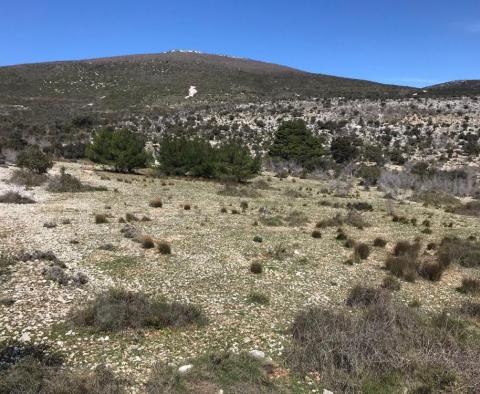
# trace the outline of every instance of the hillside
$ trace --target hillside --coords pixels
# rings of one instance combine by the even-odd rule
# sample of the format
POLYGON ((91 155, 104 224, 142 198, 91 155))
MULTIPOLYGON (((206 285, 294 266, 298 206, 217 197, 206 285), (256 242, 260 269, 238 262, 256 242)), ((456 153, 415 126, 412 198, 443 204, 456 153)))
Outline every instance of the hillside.
POLYGON ((461 80, 457 81, 453 81, 435 85, 424 88, 427 92, 428 95, 432 96, 475 96, 480 95, 480 80, 461 80))
POLYGON ((16 109, 24 109, 23 115, 41 117, 44 122, 63 118, 82 111, 99 111, 142 110, 146 108, 185 103, 190 86, 195 86, 198 93, 194 96, 194 103, 238 102, 279 99, 341 96, 358 97, 397 96, 407 94, 412 89, 359 80, 309 73, 282 66, 252 60, 189 52, 176 51, 150 55, 138 55, 88 60, 19 65, 0 68, 1 113, 7 114, 16 109))

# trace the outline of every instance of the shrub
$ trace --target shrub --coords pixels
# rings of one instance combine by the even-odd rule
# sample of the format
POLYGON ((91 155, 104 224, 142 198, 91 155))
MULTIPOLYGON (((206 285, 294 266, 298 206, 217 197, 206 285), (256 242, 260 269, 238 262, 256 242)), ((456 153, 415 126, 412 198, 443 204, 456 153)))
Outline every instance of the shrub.
POLYGON ((126 129, 115 131, 108 129, 102 129, 97 132, 92 143, 86 149, 86 154, 89 159, 95 162, 111 166, 117 171, 124 171, 129 172, 136 168, 146 166, 148 157, 144 148, 144 141, 138 136, 126 129))
POLYGON ((343 163, 351 161, 358 157, 359 153, 358 147, 360 144, 357 138, 350 136, 343 136, 341 135, 333 138, 330 147, 330 151, 334 160, 338 163, 343 163))
POLYGON ((184 204, 183 208, 185 209, 183 210, 190 210, 191 208, 190 204, 184 204))
POLYGON ((292 210, 285 218, 285 222, 291 227, 297 227, 302 226, 308 223, 309 222, 309 218, 302 212, 297 210, 292 210))
POLYGON ((185 137, 166 136, 160 142, 160 146, 158 154, 161 171, 168 175, 175 175, 223 179, 237 182, 245 180, 252 177, 258 173, 260 169, 260 158, 252 156, 247 146, 235 141, 228 141, 213 147, 210 143, 199 138, 190 139, 185 137))
POLYGON ((151 200, 150 199, 149 206, 152 207, 157 208, 161 208, 163 207, 163 203, 161 199, 159 198, 155 198, 151 200))
POLYGON ((362 229, 369 226, 369 223, 365 221, 359 213, 352 210, 348 211, 347 215, 343 216, 337 213, 335 216, 329 219, 325 219, 318 222, 317 221, 316 228, 322 228, 336 226, 341 226, 347 224, 357 228, 362 229))
POLYGON ((354 203, 349 203, 347 204, 347 208, 362 211, 373 211, 373 209, 372 205, 366 202, 352 202, 354 203))
POLYGON ((347 298, 346 303, 347 306, 356 306, 365 307, 377 302, 383 302, 382 299, 387 297, 386 293, 380 289, 373 288, 360 285, 355 285, 350 291, 347 298))
POLYGON ((138 217, 132 213, 126 213, 125 218, 127 222, 132 222, 139 221, 138 217))
POLYGON ((474 278, 469 278, 465 277, 463 278, 462 279, 462 285, 457 290, 462 293, 467 294, 479 294, 480 292, 480 279, 474 278))
POLYGON ((461 313, 465 315, 476 319, 480 318, 480 303, 478 302, 466 302, 461 306, 460 311, 461 313))
POLYGON ((261 197, 261 194, 256 190, 249 187, 238 187, 233 185, 229 183, 226 183, 223 189, 217 192, 217 194, 222 196, 237 197, 252 198, 256 198, 261 197))
POLYGON ((17 166, 28 169, 39 174, 46 173, 53 165, 53 163, 49 157, 44 153, 43 153, 39 147, 34 145, 29 146, 18 154, 16 162, 17 166))
POLYGON ((382 283, 381 287, 386 289, 389 290, 396 291, 400 290, 401 286, 400 282, 399 281, 396 277, 389 275, 384 277, 382 283))
POLYGON ((471 216, 476 217, 480 217, 480 201, 478 200, 473 200, 475 201, 470 201, 463 205, 461 205, 449 210, 449 212, 455 213, 457 214, 471 216))
POLYGON ((228 211, 226 207, 222 207, 220 211, 222 213, 227 213, 228 211))
POLYGON ((136 293, 120 289, 112 289, 98 295, 84 307, 73 312, 70 317, 71 321, 77 326, 84 327, 89 327, 98 331, 117 331, 129 328, 137 329, 142 328, 150 328, 181 327, 193 324, 203 324, 207 321, 204 313, 196 306, 174 302, 170 303, 163 300, 152 300, 142 293, 136 293))
POLYGON ((0 196, 0 203, 15 204, 28 204, 35 203, 35 201, 31 198, 20 195, 18 192, 9 191, 0 196))
POLYGON ((342 228, 338 228, 337 231, 336 240, 347 240, 348 237, 344 230, 342 228))
POLYGON ((365 243, 359 243, 354 245, 354 252, 355 256, 362 260, 363 260, 367 259, 370 254, 370 247, 365 243))
POLYGON ((253 241, 258 243, 262 243, 263 241, 262 237, 261 237, 257 235, 258 236, 254 236, 253 241))
POLYGON ((411 243, 407 241, 400 241, 396 243, 393 251, 393 255, 388 257, 386 261, 386 269, 390 271, 394 275, 409 281, 414 281, 416 277, 419 263, 418 262, 418 256, 421 244, 417 241, 411 243))
POLYGON ((324 141, 319 137, 313 135, 311 131, 307 129, 306 124, 303 120, 297 119, 284 122, 279 126, 275 134, 274 139, 269 151, 269 155, 273 158, 283 160, 287 162, 292 162, 297 163, 309 171, 324 166, 322 157, 325 153, 323 146, 324 141))
POLYGON ((259 262, 252 262, 250 266, 250 272, 256 274, 261 274, 263 271, 263 265, 259 262))
POLYGON ((108 223, 107 216, 104 214, 96 214, 95 217, 95 223, 97 224, 101 224, 108 223))
POLYGON ((68 192, 72 193, 79 192, 104 191, 108 190, 103 186, 96 187, 82 184, 80 180, 72 175, 65 172, 65 168, 62 167, 59 176, 55 176, 51 178, 48 184, 47 189, 48 191, 58 193, 64 193, 68 192))
POLYGON ((171 254, 171 247, 169 243, 165 241, 159 241, 157 245, 157 249, 160 254, 167 255, 171 254))
POLYGON ((264 305, 268 305, 270 301, 270 298, 266 295, 262 293, 256 292, 251 292, 248 296, 247 298, 249 303, 252 303, 264 305))
POLYGON ((140 242, 142 246, 142 248, 146 249, 150 249, 155 247, 153 239, 149 236, 147 235, 145 235, 141 237, 140 242))
POLYGON ((420 266, 418 271, 419 275, 428 280, 433 281, 439 281, 445 269, 442 265, 437 262, 425 262, 420 265, 420 266))
POLYGON ((374 239, 373 244, 374 247, 380 247, 382 248, 386 246, 387 242, 386 240, 380 237, 378 237, 374 239))
POLYGON ((437 260, 441 266, 446 267, 452 263, 457 263, 465 267, 476 267, 480 266, 480 242, 465 240, 455 237, 445 237, 440 244, 437 251, 437 260))
POLYGON ((240 206, 243 211, 246 211, 244 210, 248 209, 248 202, 246 201, 241 201, 240 206))
POLYGON ((318 239, 322 237, 322 236, 321 232, 317 230, 313 230, 311 234, 311 235, 313 238, 317 238, 318 239))
POLYGON ((14 171, 9 181, 12 183, 29 187, 39 186, 46 182, 47 178, 46 174, 40 174, 27 169, 20 169, 14 171))

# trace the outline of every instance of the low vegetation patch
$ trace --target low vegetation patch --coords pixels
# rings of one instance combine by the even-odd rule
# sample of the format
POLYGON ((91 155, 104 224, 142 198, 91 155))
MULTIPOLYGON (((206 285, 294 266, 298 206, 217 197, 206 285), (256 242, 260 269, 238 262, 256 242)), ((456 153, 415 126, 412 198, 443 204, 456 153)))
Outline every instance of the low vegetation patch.
POLYGON ((349 210, 349 211, 346 215, 342 215, 337 213, 336 215, 329 219, 325 219, 317 222, 316 227, 319 228, 334 227, 332 226, 338 227, 346 224, 359 229, 370 226, 370 224, 365 220, 361 214, 353 210, 349 210))
POLYGON ((146 385, 147 394, 180 393, 217 393, 221 392, 230 393, 286 393, 283 389, 275 384, 267 375, 267 366, 263 361, 255 359, 251 355, 244 353, 235 354, 231 353, 218 353, 200 357, 190 362, 191 369, 186 373, 180 373, 176 367, 161 363, 156 364, 153 369, 146 385))
POLYGON ((292 342, 286 353, 287 364, 302 376, 309 374, 320 374, 322 385, 336 392, 363 392, 373 384, 376 388, 373 392, 401 392, 405 387, 408 392, 420 393, 452 391, 454 386, 461 387, 466 392, 476 392, 480 387, 480 379, 478 375, 478 359, 480 355, 479 337, 472 338, 467 329, 457 325, 454 330, 447 322, 440 320, 433 321, 402 305, 394 303, 389 297, 383 297, 374 289, 359 287, 350 294, 351 302, 364 308, 358 315, 352 315, 343 311, 331 311, 317 306, 297 314, 292 327, 292 342), (396 376, 386 380, 385 376, 396 376))
POLYGON ((112 289, 99 295, 84 307, 73 312, 70 317, 71 321, 77 326, 90 328, 99 331, 116 331, 130 328, 134 329, 149 328, 161 329, 167 327, 181 327, 193 324, 206 324, 206 318, 203 312, 197 306, 175 302, 167 302, 163 300, 153 300, 144 294, 118 289, 112 289))
POLYGON ((36 202, 32 199, 28 197, 20 195, 18 192, 9 191, 0 196, 0 203, 13 204, 29 204, 34 203, 36 202))
POLYGON ((40 174, 36 172, 26 169, 18 169, 13 172, 9 182, 18 185, 30 187, 39 186, 47 181, 47 175, 42 173, 40 174))
POLYGON ((401 278, 407 281, 414 281, 417 275, 417 270, 419 265, 418 258, 421 246, 419 241, 410 242, 408 241, 398 241, 395 246, 392 255, 387 257, 385 266, 393 275, 401 278))
POLYGON ((462 279, 462 283, 460 287, 457 290, 462 293, 467 294, 480 294, 480 279, 478 278, 469 277, 465 277, 463 278, 462 279))
POLYGON ((454 263, 466 267, 480 267, 480 242, 472 240, 466 240, 455 237, 446 237, 442 239, 437 251, 437 261, 441 266, 446 267, 454 263))
POLYGON ((66 173, 64 168, 62 168, 60 174, 60 175, 52 177, 49 182, 47 188, 48 191, 56 193, 72 193, 81 192, 104 191, 108 190, 104 187, 96 187, 88 185, 84 185, 79 179, 74 176, 70 174, 66 173))

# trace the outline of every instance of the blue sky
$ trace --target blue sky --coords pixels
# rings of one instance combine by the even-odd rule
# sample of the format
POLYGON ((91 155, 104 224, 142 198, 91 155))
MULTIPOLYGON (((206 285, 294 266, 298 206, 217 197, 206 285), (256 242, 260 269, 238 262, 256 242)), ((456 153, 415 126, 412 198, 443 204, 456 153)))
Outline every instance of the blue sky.
POLYGON ((198 0, 171 1, 153 0, 0 0, 0 65, 59 60, 79 59, 138 53, 154 53, 174 49, 193 49, 205 52, 240 56, 287 65, 308 71, 415 86, 422 86, 457 79, 480 79, 480 0, 198 0))

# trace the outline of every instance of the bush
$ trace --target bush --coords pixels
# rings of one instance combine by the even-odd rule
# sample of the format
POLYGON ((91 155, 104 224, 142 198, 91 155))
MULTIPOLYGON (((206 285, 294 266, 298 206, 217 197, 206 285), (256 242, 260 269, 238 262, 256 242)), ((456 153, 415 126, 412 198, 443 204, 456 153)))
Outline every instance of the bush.
POLYGON ((170 255, 171 253, 171 247, 169 243, 165 241, 159 241, 157 245, 157 249, 160 254, 166 255, 170 255))
POLYGON ((480 266, 480 243, 475 241, 463 240, 457 237, 445 237, 440 244, 437 251, 437 260, 439 264, 445 267, 453 263, 459 264, 465 267, 476 267, 480 266))
POLYGON ((138 136, 126 129, 115 131, 108 129, 103 129, 97 132, 92 143, 86 149, 86 154, 89 159, 97 163, 113 166, 116 171, 129 172, 136 168, 146 166, 148 157, 144 148, 144 141, 138 136))
POLYGON ((313 238, 317 238, 318 239, 322 237, 322 236, 321 232, 317 230, 313 230, 311 234, 311 235, 313 238))
POLYGON ((414 281, 416 277, 419 263, 418 262, 418 256, 421 246, 418 241, 411 243, 408 241, 400 241, 396 243, 393 251, 393 255, 388 257, 386 261, 386 269, 390 271, 394 275, 408 281, 414 281))
POLYGON ((474 278, 469 278, 465 277, 463 278, 462 279, 462 285, 457 290, 462 293, 467 294, 479 294, 480 292, 480 279, 474 278))
POLYGON ((153 240, 150 236, 146 235, 145 235, 140 238, 140 242, 142 246, 142 248, 147 249, 155 248, 154 247, 155 245, 153 240))
POLYGON ((27 169, 20 169, 14 171, 9 181, 15 184, 30 187, 39 186, 46 182, 47 178, 46 174, 40 174, 27 169))
POLYGON ((70 317, 71 321, 77 326, 91 328, 97 331, 117 331, 129 328, 135 329, 146 328, 154 328, 159 329, 169 327, 181 327, 193 324, 206 324, 206 318, 203 312, 196 306, 175 302, 171 303, 163 300, 152 300, 142 293, 136 293, 120 289, 112 289, 97 296, 84 307, 73 312, 70 317))
POLYGON ((321 385, 337 392, 364 392, 366 382, 374 382, 378 384, 391 374, 398 374, 392 383, 394 387, 388 389, 382 386, 379 392, 401 392, 406 385, 413 387, 423 386, 424 390, 419 392, 449 392, 459 385, 467 392, 476 392, 480 386, 478 372, 479 342, 474 340, 464 343, 461 334, 450 331, 402 305, 395 303, 389 297, 377 296, 375 289, 359 295, 367 294, 366 301, 360 296, 361 305, 368 304, 360 314, 352 314, 342 311, 332 311, 318 307, 314 307, 301 312, 296 316, 292 326, 292 342, 286 352, 287 365, 301 376, 317 374, 321 377, 321 385))
POLYGON ((29 146, 18 154, 16 162, 16 165, 20 167, 25 168, 36 173, 41 174, 46 173, 53 165, 53 163, 49 157, 44 153, 43 153, 39 147, 35 145, 29 146))
POLYGON ((389 275, 384 277, 382 283, 381 287, 386 289, 389 290, 396 291, 400 290, 401 286, 400 282, 399 281, 396 277, 389 275))
POLYGON ((428 280, 433 281, 439 281, 445 269, 445 267, 444 267, 437 262, 425 262, 420 265, 420 266, 418 271, 419 275, 428 280))
POLYGON ((372 205, 366 202, 352 202, 354 203, 349 203, 347 204, 347 208, 362 211, 373 211, 373 209, 372 205))
POLYGON ((295 120, 283 122, 279 127, 275 134, 274 140, 269 151, 269 155, 273 158, 295 163, 310 171, 324 166, 324 162, 322 158, 325 153, 323 146, 323 140, 319 137, 313 135, 311 131, 307 129, 306 124, 303 120, 297 119, 295 120))
POLYGON ((22 196, 17 192, 9 191, 0 196, 0 203, 15 204, 28 204, 35 203, 35 201, 28 197, 22 196))
POLYGON ((150 199, 149 206, 152 207, 157 208, 161 208, 163 207, 163 203, 161 199, 159 198, 155 198, 151 200, 150 199))
POLYGON ((56 193, 65 193, 69 192, 71 193, 80 192, 103 191, 108 190, 104 187, 96 187, 82 184, 80 180, 72 175, 65 172, 65 168, 62 167, 59 176, 52 177, 49 182, 47 188, 48 191, 56 193))
POLYGON ((373 244, 374 247, 380 247, 382 248, 386 246, 387 242, 386 240, 380 237, 378 237, 374 239, 373 244))
POLYGON ((158 153, 158 158, 162 172, 169 175, 191 176, 195 177, 214 178, 238 182, 243 181, 256 175, 260 169, 260 158, 252 156, 248 148, 239 142, 235 141, 228 141, 213 147, 210 143, 199 138, 189 139, 185 137, 179 137, 169 136, 163 138, 160 142, 160 147, 158 153))
POLYGON ((341 226, 345 224, 350 225, 359 229, 363 229, 364 227, 368 227, 370 224, 363 219, 362 215, 355 211, 349 210, 348 214, 344 216, 337 213, 335 216, 329 219, 322 220, 316 223, 316 228, 322 228, 336 226, 341 226))
POLYGON ((476 319, 480 318, 480 303, 478 302, 467 302, 462 305, 460 309, 460 313, 472 318, 476 318, 476 319))
POLYGON ((108 223, 108 222, 107 218, 105 214, 96 214, 95 217, 95 223, 97 224, 101 224, 108 223))
POLYGON ((383 302, 387 295, 383 290, 365 286, 359 285, 355 285, 350 291, 347 298, 346 302, 346 306, 365 307, 378 302, 383 302))
POLYGON ((330 147, 330 151, 334 160, 338 163, 343 163, 351 161, 358 157, 359 153, 358 145, 361 145, 359 140, 356 137, 343 135, 344 136, 338 136, 333 138, 330 147))
POLYGON ((354 245, 354 252, 355 256, 359 258, 360 260, 364 260, 367 259, 370 254, 370 247, 365 243, 359 243, 354 245))
POLYGON ((259 262, 252 262, 250 266, 250 271, 255 274, 261 274, 263 271, 263 267, 261 263, 259 262))
POLYGON ((263 241, 262 237, 261 237, 257 235, 258 236, 254 236, 253 241, 258 243, 262 243, 263 241))

